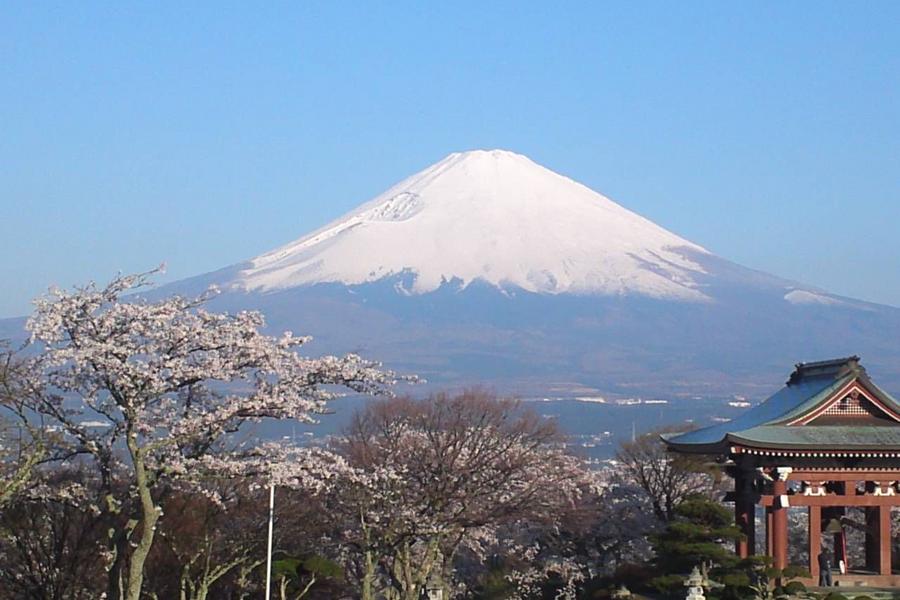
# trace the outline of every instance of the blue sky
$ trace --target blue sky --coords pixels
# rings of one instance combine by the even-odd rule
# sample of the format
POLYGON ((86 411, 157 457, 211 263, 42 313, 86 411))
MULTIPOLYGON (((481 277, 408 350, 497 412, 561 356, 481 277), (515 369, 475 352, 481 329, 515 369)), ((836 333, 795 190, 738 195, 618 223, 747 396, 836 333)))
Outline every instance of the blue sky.
POLYGON ((30 299, 51 284, 68 285, 168 263, 167 281, 226 266, 300 236, 455 150, 499 147, 521 152, 731 260, 858 298, 900 305, 900 2, 641 3, 363 2, 243 3, 20 3, 0 8, 0 235, 5 259, 0 266, 0 316, 27 313, 30 299))

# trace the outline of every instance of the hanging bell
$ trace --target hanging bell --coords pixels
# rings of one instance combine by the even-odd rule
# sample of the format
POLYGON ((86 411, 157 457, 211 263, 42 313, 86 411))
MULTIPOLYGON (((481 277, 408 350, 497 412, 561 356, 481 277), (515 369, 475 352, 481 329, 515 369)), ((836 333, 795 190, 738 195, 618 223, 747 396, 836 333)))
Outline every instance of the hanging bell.
POLYGON ((841 533, 843 529, 842 525, 839 519, 835 518, 831 518, 828 523, 824 530, 825 532, 834 534, 841 533))

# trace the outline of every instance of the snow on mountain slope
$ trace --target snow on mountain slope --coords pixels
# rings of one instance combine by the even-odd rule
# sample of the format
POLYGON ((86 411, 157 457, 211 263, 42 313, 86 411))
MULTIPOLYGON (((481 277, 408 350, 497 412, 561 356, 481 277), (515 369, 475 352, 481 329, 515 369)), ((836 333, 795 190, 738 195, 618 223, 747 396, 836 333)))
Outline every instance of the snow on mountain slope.
POLYGON ((799 305, 805 304, 810 305, 839 306, 848 304, 840 300, 829 295, 803 290, 793 290, 785 294, 784 299, 792 304, 799 305))
POLYGON ((704 301, 708 299, 696 280, 705 270, 692 256, 709 254, 705 249, 662 228, 580 184, 540 166, 524 156, 505 150, 457 152, 398 184, 367 203, 317 231, 254 259, 229 283, 249 291, 271 291, 325 282, 362 284, 405 273, 413 274, 413 282, 407 292, 416 294, 433 291, 446 282, 457 280, 464 286, 478 279, 501 288, 516 287, 532 292, 616 295, 635 294, 679 300, 704 301))
MULTIPOLYGON (((194 297, 214 285, 224 291, 209 300, 211 311, 260 310, 272 335, 288 329, 315 338, 308 351, 314 354, 358 352, 400 372, 420 374, 436 390, 481 384, 514 395, 692 398, 699 395, 765 397, 791 363, 860 353, 879 380, 900 390, 900 309, 847 298, 733 263, 663 229, 581 185, 508 151, 475 152, 451 155, 320 230, 255 259, 168 284, 143 294, 151 299, 177 294, 194 297)), ((0 320, 0 339, 24 339, 24 319, 0 320)))

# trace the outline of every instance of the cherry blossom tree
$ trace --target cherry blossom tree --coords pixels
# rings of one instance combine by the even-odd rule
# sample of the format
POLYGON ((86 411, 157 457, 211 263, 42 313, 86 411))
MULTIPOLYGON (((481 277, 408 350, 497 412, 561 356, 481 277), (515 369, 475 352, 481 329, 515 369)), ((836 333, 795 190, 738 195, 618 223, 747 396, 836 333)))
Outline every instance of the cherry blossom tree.
POLYGON ((635 487, 620 484, 614 469, 584 469, 580 476, 579 493, 572 505, 561 506, 550 518, 523 518, 499 527, 483 529, 479 535, 471 535, 463 542, 461 570, 465 570, 464 579, 480 588, 481 594, 489 596, 502 592, 505 598, 520 600, 551 597, 561 600, 573 600, 577 597, 589 597, 584 593, 604 578, 608 578, 619 566, 632 560, 642 561, 651 552, 646 537, 657 523, 643 492, 635 487))
POLYGON ((363 599, 373 598, 377 578, 386 579, 387 597, 417 600, 429 576, 446 575, 462 542, 470 535, 483 535, 483 531, 525 518, 550 517, 562 507, 572 503, 583 471, 580 462, 563 452, 555 424, 519 407, 515 402, 497 399, 493 394, 475 390, 452 396, 440 393, 424 401, 398 398, 375 403, 355 418, 339 447, 356 472, 348 487, 339 490, 346 512, 357 521, 349 533, 360 557, 363 599))
MULTIPOLYGON (((0 597, 12 599, 47 600, 86 600, 98 598, 102 591, 96 584, 104 578, 103 566, 97 559, 97 548, 102 546, 106 531, 110 523, 89 510, 54 497, 40 498, 26 490, 0 511, 0 597)), ((51 474, 41 473, 41 478, 51 478, 51 483, 65 485, 65 479, 81 476, 77 471, 57 471, 51 474)))
POLYGON ((317 452, 288 449, 291 461, 285 462, 285 449, 277 446, 254 447, 239 444, 236 435, 246 423, 269 419, 294 419, 310 423, 341 388, 359 393, 387 393, 397 377, 358 356, 307 358, 296 352, 310 340, 287 333, 275 338, 261 333, 265 321, 258 312, 214 313, 203 307, 210 294, 195 298, 173 297, 152 302, 129 294, 149 285, 152 273, 120 276, 101 288, 93 284, 70 291, 57 290, 35 302, 36 310, 27 323, 32 342, 41 352, 31 368, 53 392, 32 398, 27 408, 42 417, 62 438, 53 457, 93 469, 101 492, 95 509, 122 516, 111 535, 108 551, 108 600, 140 600, 145 565, 162 513, 160 498, 176 486, 200 486, 208 472, 227 477, 253 473, 295 484, 327 479, 335 463, 317 452))
POLYGON ((660 522, 667 523, 675 519, 677 506, 686 498, 696 493, 711 493, 715 486, 715 472, 706 464, 707 458, 700 456, 692 456, 668 452, 659 434, 684 430, 670 427, 656 430, 645 434, 633 441, 622 443, 616 457, 623 480, 643 489, 652 505, 654 514, 660 522))

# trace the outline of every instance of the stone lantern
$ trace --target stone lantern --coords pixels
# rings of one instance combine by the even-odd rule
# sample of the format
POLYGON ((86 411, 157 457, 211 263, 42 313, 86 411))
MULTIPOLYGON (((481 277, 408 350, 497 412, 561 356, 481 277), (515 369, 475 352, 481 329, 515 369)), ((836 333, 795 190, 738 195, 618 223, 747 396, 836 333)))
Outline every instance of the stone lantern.
POLYGON ((699 569, 695 566, 690 575, 683 585, 689 589, 685 600, 705 600, 705 597, 703 589, 704 583, 704 578, 699 569))

